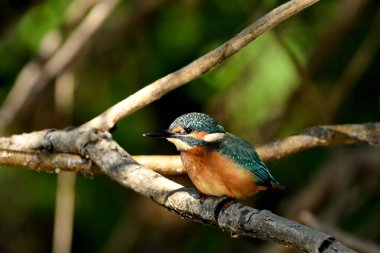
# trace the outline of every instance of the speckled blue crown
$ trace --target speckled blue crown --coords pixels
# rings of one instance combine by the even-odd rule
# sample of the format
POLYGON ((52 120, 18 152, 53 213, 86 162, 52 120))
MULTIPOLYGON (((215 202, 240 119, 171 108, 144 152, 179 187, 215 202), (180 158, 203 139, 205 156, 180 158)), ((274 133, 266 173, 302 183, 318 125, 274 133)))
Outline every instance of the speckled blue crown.
POLYGON ((169 126, 170 131, 176 127, 180 126, 184 128, 190 128, 194 130, 199 132, 202 131, 206 131, 209 133, 224 133, 225 131, 223 127, 216 122, 213 118, 206 114, 194 112, 186 114, 185 114, 175 119, 173 123, 169 126))

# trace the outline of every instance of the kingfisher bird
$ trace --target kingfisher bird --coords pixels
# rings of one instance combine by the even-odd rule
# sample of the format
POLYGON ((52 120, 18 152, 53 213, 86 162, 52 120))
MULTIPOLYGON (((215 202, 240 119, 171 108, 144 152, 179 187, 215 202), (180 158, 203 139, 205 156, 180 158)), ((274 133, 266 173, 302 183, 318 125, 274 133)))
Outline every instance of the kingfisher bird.
POLYGON ((165 138, 169 141, 173 143, 180 152, 181 159, 190 179, 200 193, 207 196, 227 196, 235 199, 244 198, 254 195, 260 191, 270 188, 277 188, 282 189, 283 187, 270 173, 268 168, 260 158, 252 145, 246 141, 228 132, 211 117, 207 114, 192 112, 181 116, 175 119, 168 129, 151 132, 142 135, 149 137, 165 138))

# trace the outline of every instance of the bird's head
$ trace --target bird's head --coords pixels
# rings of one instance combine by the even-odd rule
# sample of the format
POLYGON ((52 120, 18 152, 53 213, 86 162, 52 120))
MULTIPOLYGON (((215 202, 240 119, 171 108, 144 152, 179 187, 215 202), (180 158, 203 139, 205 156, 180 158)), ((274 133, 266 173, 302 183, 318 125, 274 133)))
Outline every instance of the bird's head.
POLYGON ((199 146, 204 146, 217 142, 221 140, 225 137, 225 132, 224 128, 220 125, 212 118, 206 114, 193 112, 194 113, 185 114, 175 119, 168 129, 145 133, 144 136, 150 137, 165 138, 169 141, 175 144, 178 150, 182 151, 186 151, 194 147, 199 146))

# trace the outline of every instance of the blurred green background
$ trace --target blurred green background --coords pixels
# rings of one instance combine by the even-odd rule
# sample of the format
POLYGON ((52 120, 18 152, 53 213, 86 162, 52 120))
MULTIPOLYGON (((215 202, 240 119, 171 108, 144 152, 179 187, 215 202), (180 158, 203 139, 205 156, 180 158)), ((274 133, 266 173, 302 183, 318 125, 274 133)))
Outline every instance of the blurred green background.
MULTIPOLYGON (((380 122, 380 86, 379 79, 380 11, 377 0, 337 0, 320 2, 288 20, 256 40, 230 59, 189 84, 179 88, 120 122, 113 136, 130 154, 177 154, 173 145, 167 142, 143 138, 142 133, 156 129, 166 128, 176 117, 187 112, 198 111, 210 114, 229 131, 240 136, 257 145, 295 133, 313 125, 376 122, 380 122)), ((50 128, 61 128, 83 124, 112 105, 159 78, 184 66, 229 39, 251 23, 284 1, 271 0, 203 1, 191 0, 171 1, 125 1, 119 2, 91 39, 84 44, 63 71, 74 79, 75 86, 72 109, 62 111, 57 104, 57 81, 62 73, 51 78, 45 87, 35 93, 3 130, 2 136, 50 128)), ((72 252, 293 252, 292 249, 250 238, 235 238, 217 229, 182 219, 142 196, 120 186, 103 175, 89 176, 77 175, 72 252)), ((311 212, 320 223, 374 243, 380 243, 380 155, 379 149, 362 146, 320 148, 304 152, 269 164, 273 175, 287 188, 284 192, 268 191, 243 201, 247 205, 270 210, 284 217, 300 221, 303 211, 311 212)), ((45 37, 53 33, 56 40, 66 41, 98 1, 33 0, 29 1, 1 1, 0 9, 0 102, 5 101, 22 69, 30 62, 42 66, 51 58, 47 52, 53 43, 45 37)), ((50 252, 52 247, 57 175, 0 166, 0 252, 50 252)), ((191 186, 185 175, 171 178, 185 185, 191 186)))

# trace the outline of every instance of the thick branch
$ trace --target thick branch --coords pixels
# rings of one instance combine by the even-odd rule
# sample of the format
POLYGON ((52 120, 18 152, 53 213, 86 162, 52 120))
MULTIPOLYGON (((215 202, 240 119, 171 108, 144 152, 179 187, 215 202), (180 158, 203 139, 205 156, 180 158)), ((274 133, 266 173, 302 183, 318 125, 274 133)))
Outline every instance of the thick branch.
POLYGON ((295 247, 307 252, 355 252, 336 241, 335 239, 328 235, 292 221, 285 219, 265 210, 258 210, 235 202, 224 209, 222 208, 226 199, 222 198, 208 198, 205 202, 201 203, 197 197, 197 193, 193 189, 188 189, 163 177, 159 174, 136 163, 129 156, 117 143, 110 139, 111 137, 108 133, 93 132, 91 136, 91 142, 86 144, 82 150, 108 175, 122 185, 132 189, 141 194, 151 198, 159 204, 177 213, 183 217, 206 224, 218 227, 235 235, 244 235, 272 241, 290 246, 295 247))
MULTIPOLYGON (((197 194, 194 190, 188 189, 163 177, 159 174, 136 163, 116 142, 112 141, 110 134, 97 131, 83 132, 80 128, 61 131, 57 130, 36 132, 36 136, 32 138, 31 134, 23 134, 30 139, 39 140, 40 146, 35 142, 31 143, 34 150, 57 152, 66 152, 70 146, 69 151, 75 151, 90 159, 98 165, 103 172, 124 186, 150 198, 160 204, 184 217, 218 227, 233 234, 251 236, 273 241, 298 248, 308 252, 317 252, 318 250, 328 252, 334 249, 338 252, 352 252, 341 244, 334 241, 330 236, 289 220, 280 217, 268 211, 261 211, 235 203, 231 205, 225 210, 221 211, 224 202, 224 198, 211 198, 202 204, 195 198, 197 194)), ((14 136, 8 139, 8 145, 20 146, 18 142, 22 136, 14 136)))
POLYGON ((110 134, 92 130, 86 133, 82 128, 67 130, 57 130, 43 131, 11 137, 6 140, 8 147, 21 147, 25 143, 29 143, 31 150, 43 152, 73 152, 78 153, 96 163, 104 173, 124 186, 150 198, 160 204, 184 217, 220 228, 233 234, 250 236, 272 241, 299 248, 308 252, 333 252, 353 252, 334 240, 330 236, 289 220, 280 217, 268 211, 261 211, 235 203, 223 211, 220 210, 224 202, 223 198, 211 198, 202 203, 196 198, 197 194, 195 190, 187 189, 180 185, 163 177, 159 174, 136 163, 116 142, 112 141, 110 134))
POLYGON ((110 108, 95 118, 85 124, 84 127, 95 128, 106 131, 112 128, 120 120, 130 114, 157 100, 167 93, 197 78, 203 74, 224 61, 240 50, 263 33, 271 29, 285 20, 294 15, 318 1, 319 0, 292 0, 276 8, 246 28, 234 37, 217 48, 204 55, 191 63, 175 72, 169 74, 138 91, 110 108))

